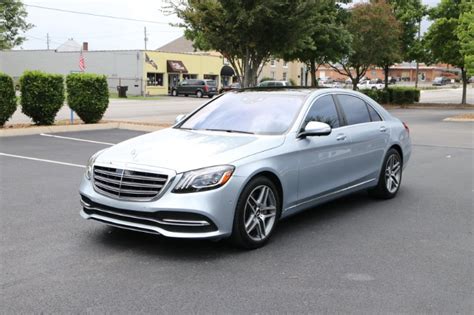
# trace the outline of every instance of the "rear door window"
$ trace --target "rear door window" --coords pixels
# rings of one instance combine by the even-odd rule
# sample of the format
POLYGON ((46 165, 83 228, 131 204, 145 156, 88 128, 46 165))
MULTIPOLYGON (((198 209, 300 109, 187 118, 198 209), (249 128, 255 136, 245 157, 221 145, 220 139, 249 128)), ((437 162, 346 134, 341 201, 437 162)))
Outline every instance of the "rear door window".
POLYGON ((370 122, 371 120, 368 109, 366 103, 362 99, 349 95, 338 95, 337 97, 341 107, 345 115, 346 120, 348 125, 352 125, 357 124, 370 122))

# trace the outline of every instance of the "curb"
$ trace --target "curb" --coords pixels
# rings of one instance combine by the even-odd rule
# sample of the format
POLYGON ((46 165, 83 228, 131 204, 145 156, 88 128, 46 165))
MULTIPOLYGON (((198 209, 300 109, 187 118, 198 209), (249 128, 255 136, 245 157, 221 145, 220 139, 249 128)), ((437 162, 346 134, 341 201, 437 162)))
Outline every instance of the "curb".
POLYGON ((474 119, 472 118, 459 118, 450 117, 443 119, 443 121, 452 122, 474 122, 474 119))
POLYGON ((145 131, 149 132, 159 130, 168 127, 168 125, 155 125, 135 123, 125 122, 110 122, 106 123, 91 124, 75 125, 49 126, 43 126, 22 128, 0 129, 0 137, 21 136, 32 135, 46 133, 51 134, 56 133, 80 131, 105 130, 108 129, 120 129, 141 131, 145 131))

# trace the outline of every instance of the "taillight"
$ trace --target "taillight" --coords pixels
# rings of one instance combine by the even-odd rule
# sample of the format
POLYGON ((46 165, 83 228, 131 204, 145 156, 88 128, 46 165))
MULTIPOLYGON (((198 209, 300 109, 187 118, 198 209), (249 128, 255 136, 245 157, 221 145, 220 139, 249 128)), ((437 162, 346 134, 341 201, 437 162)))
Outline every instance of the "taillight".
POLYGON ((206 84, 204 87, 204 91, 207 92, 208 92, 208 87, 206 84))
POLYGON ((408 133, 409 135, 410 131, 408 125, 404 122, 402 122, 404 127, 408 133))

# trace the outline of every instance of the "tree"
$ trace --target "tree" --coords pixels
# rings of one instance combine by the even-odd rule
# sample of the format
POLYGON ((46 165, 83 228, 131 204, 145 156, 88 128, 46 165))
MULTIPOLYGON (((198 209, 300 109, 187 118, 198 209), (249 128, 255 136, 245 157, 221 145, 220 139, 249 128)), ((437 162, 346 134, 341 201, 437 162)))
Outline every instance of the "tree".
POLYGON ((25 41, 25 37, 21 36, 21 32, 25 32, 33 27, 33 25, 26 22, 27 13, 22 2, 19 0, 0 0, 0 49, 10 49, 21 44, 25 41))
MULTIPOLYGON (((462 46, 466 47, 462 42, 458 36, 460 27, 462 29, 461 19, 465 14, 469 15, 471 12, 466 11, 469 6, 465 5, 468 1, 456 0, 441 0, 438 6, 430 10, 429 17, 433 22, 429 28, 425 36, 426 46, 429 51, 431 63, 441 62, 446 63, 461 69, 461 75, 463 83, 462 104, 466 104, 467 75, 466 66, 466 56, 469 58, 462 46)), ((461 31, 462 35, 465 33, 461 31)))
POLYGON ((421 0, 387 0, 392 6, 394 14, 401 27, 399 40, 400 46, 400 51, 389 60, 382 66, 385 74, 385 87, 388 88, 388 74, 390 66, 397 62, 404 61, 417 61, 417 76, 415 86, 418 82, 418 61, 423 59, 423 50, 421 46, 421 38, 420 25, 423 18, 427 13, 427 7, 421 3, 421 0), (393 61, 390 65, 390 61, 393 61))
POLYGON ((233 0, 183 0, 179 1, 171 1, 169 8, 182 19, 183 23, 179 25, 185 28, 185 36, 193 42, 196 48, 203 50, 215 50, 221 53, 231 64, 245 87, 256 85, 259 69, 271 56, 282 55, 292 52, 311 43, 310 34, 312 29, 307 26, 312 24, 315 18, 314 13, 319 4, 323 0, 251 0, 247 1, 233 0))
POLYGON ((461 43, 461 52, 465 58, 465 67, 468 75, 474 76, 474 3, 464 0, 462 3, 462 12, 460 18, 460 22, 457 30, 457 34, 459 39, 461 43))
POLYGON ((341 16, 345 13, 338 3, 341 1, 329 0, 323 0, 314 13, 315 17, 313 25, 308 26, 312 28, 311 37, 311 43, 303 48, 283 56, 287 60, 293 60, 297 59, 309 66, 312 86, 317 86, 316 72, 320 65, 325 63, 336 62, 349 53, 350 47, 351 37, 349 33, 344 27, 341 16))
POLYGON ((386 60, 390 59, 393 52, 399 49, 398 43, 400 27, 398 22, 393 14, 391 6, 383 0, 369 3, 361 3, 354 5, 350 12, 346 26, 346 28, 352 36, 351 52, 340 61, 340 66, 332 64, 330 65, 336 72, 347 76, 351 79, 354 91, 357 89, 357 85, 371 65, 382 65, 386 60))

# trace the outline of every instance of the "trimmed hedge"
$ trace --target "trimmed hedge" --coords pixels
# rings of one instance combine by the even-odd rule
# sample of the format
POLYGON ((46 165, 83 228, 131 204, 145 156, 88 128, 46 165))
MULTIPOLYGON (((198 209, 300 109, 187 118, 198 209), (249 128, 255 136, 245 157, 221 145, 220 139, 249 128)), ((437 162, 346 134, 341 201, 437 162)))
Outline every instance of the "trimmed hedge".
POLYGON ((106 76, 102 75, 78 73, 67 75, 66 81, 67 89, 67 101, 70 108, 75 111, 80 118, 86 123, 96 123, 101 120, 108 107, 109 101, 109 93, 106 76))
POLYGON ((0 127, 4 125, 11 117, 17 108, 17 102, 16 97, 13 80, 10 76, 6 75, 7 74, 0 73, 0 127))
POLYGON ((39 71, 25 71, 20 80, 21 99, 22 111, 23 113, 31 118, 36 125, 49 125, 53 124, 57 113, 63 105, 64 101, 64 81, 62 75, 44 73, 39 71))
POLYGON ((372 90, 364 89, 359 91, 365 94, 373 99, 377 102, 383 104, 398 104, 402 105, 407 104, 412 104, 419 101, 420 97, 420 90, 414 88, 408 87, 392 87, 388 89, 378 90, 372 90))

